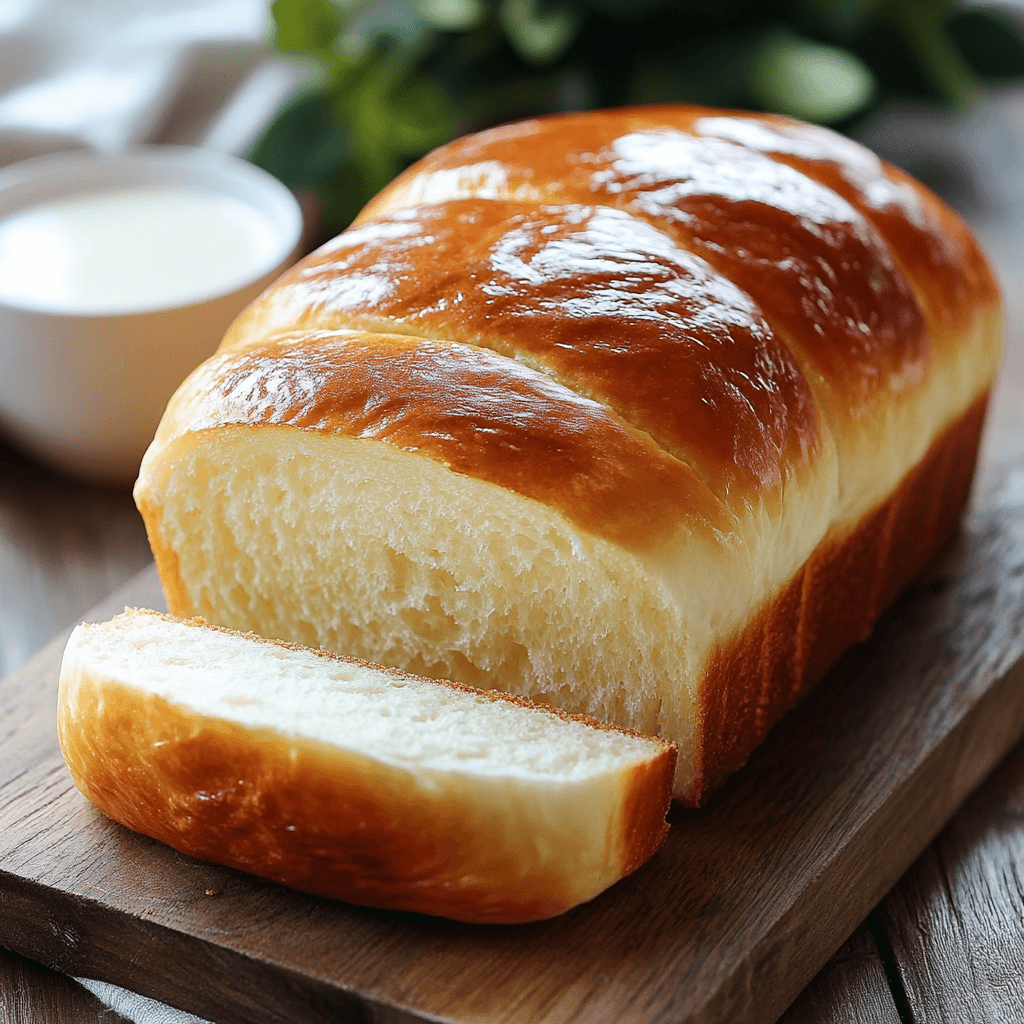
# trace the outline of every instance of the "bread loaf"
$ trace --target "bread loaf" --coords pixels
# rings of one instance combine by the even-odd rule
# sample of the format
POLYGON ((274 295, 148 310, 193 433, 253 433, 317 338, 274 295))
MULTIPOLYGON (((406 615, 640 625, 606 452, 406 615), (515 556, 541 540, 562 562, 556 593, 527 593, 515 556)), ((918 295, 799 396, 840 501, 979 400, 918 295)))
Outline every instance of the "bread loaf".
POLYGON ((68 641, 61 672, 57 730, 69 769, 81 791, 110 817, 192 855, 236 867, 310 892, 378 907, 426 912, 466 921, 511 923, 549 917, 590 899, 649 858, 664 841, 675 757, 673 746, 498 694, 407 675, 357 661, 143 611, 131 611, 104 624, 79 626, 68 641))
POLYGON ((172 612, 524 696, 675 741, 680 747, 675 793, 692 804, 744 761, 772 724, 875 619, 954 528, 968 493, 986 401, 1000 357, 1002 326, 998 293, 985 259, 964 224, 925 188, 838 134, 782 118, 676 106, 570 115, 515 124, 456 141, 413 166, 369 205, 353 227, 297 265, 240 316, 215 354, 175 394, 143 464, 136 490, 172 612))

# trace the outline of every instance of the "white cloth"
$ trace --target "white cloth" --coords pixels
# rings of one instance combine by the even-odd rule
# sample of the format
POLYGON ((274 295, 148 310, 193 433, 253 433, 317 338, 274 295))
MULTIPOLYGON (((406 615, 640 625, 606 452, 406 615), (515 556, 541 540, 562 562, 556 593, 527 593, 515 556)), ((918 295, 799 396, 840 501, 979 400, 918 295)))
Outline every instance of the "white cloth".
POLYGON ((0 0, 0 166, 35 155, 84 146, 107 151, 151 141, 206 145, 228 152, 245 152, 281 105, 303 84, 307 73, 297 64, 269 56, 265 43, 269 23, 268 0, 0 0))
POLYGON ((212 1024, 206 1020, 110 984, 90 979, 74 979, 91 992, 102 1002, 124 1018, 134 1024, 212 1024))

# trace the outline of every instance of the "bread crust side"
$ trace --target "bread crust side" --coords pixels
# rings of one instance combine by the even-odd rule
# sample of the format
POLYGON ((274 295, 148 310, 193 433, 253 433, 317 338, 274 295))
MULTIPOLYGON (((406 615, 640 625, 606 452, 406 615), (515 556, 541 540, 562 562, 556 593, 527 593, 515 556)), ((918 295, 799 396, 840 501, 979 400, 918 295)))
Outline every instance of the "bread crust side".
MULTIPOLYGON (((535 820, 518 823, 508 809, 532 798, 499 781, 428 778, 319 741, 209 716, 88 669, 70 646, 62 672, 57 729, 67 765, 79 789, 108 817, 199 859, 224 864, 310 893, 375 907, 433 914, 469 922, 518 923, 551 917, 593 897, 647 860, 665 840, 676 750, 669 742, 648 762, 622 772, 619 810, 611 816, 603 851, 576 850, 573 835, 544 820, 542 800, 535 820)), ((440 681, 430 682, 529 707, 522 699, 440 681)))
POLYGON ((823 677, 848 646, 869 636, 878 617, 955 531, 969 496, 988 399, 987 391, 933 443, 923 460, 908 473, 895 493, 846 535, 827 537, 792 581, 734 639, 718 646, 709 662, 700 685, 698 711, 699 731, 696 779, 684 802, 694 806, 749 758, 774 723, 823 677))

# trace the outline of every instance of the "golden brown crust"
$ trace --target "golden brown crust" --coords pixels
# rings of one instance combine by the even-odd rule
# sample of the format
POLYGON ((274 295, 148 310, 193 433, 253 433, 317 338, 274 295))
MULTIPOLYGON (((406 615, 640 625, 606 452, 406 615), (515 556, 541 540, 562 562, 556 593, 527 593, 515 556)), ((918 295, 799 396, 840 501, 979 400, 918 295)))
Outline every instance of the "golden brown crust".
POLYGON ((823 440, 810 388, 784 342, 775 335, 751 299, 703 259, 678 246, 670 236, 629 213, 600 206, 542 206, 467 198, 386 217, 345 233, 291 271, 239 319, 221 349, 243 347, 280 330, 353 328, 384 333, 400 332, 489 348, 534 367, 582 396, 601 403, 693 468, 712 490, 735 505, 777 496, 789 478, 802 473, 819 452, 823 440))
POLYGON ((826 538, 790 584, 749 622, 740 634, 716 649, 701 682, 699 710, 702 744, 697 760, 696 782, 687 802, 694 804, 745 762, 779 717, 819 680, 850 644, 868 637, 877 618, 955 529, 969 494, 988 396, 984 395, 933 444, 924 458, 906 477, 896 493, 845 536, 826 538))
POLYGON ((661 805, 661 794, 667 790, 670 800, 674 781, 675 755, 670 762, 668 758, 652 760, 634 769, 625 788, 623 803, 624 815, 619 827, 620 833, 619 855, 623 868, 623 875, 629 874, 647 861, 663 844, 670 830, 665 818, 668 808, 661 805))
POLYGON ((984 254, 963 222, 937 197, 903 171, 881 160, 868 150, 827 129, 775 115, 730 114, 697 109, 688 125, 701 136, 720 135, 751 147, 793 167, 838 193, 860 212, 880 234, 916 288, 933 336, 942 341, 967 331, 980 303, 999 304, 998 290, 984 254))
POLYGON ((437 459, 456 472, 492 482, 556 508, 585 530, 642 548, 653 546, 676 534, 682 520, 690 531, 706 535, 729 526, 731 519, 692 470, 597 403, 508 358, 471 346, 442 344, 417 338, 344 332, 307 332, 221 353, 198 369, 170 404, 156 444, 229 426, 288 427, 378 440, 437 459))
MULTIPOLYGON (((774 330, 792 346, 792 353, 811 383, 821 410, 840 443, 914 398, 929 378, 935 363, 955 364, 967 335, 980 330, 998 339, 999 297, 989 264, 964 223, 928 190, 860 146, 832 132, 781 117, 685 106, 662 106, 562 115, 514 124, 461 139, 426 156, 370 202, 356 223, 404 208, 472 196, 510 197, 536 203, 600 203, 646 218, 707 261, 753 299, 774 330)), ((993 371, 998 359, 990 339, 977 359, 993 371)))
MULTIPOLYGON (((894 437, 942 429, 979 392, 955 393, 933 423, 932 393, 962 379, 963 331, 999 309, 986 262, 965 227, 931 195, 854 143, 798 122, 689 107, 651 107, 532 120, 462 139, 427 156, 370 203, 355 227, 295 267, 235 321, 221 352, 257 347, 269 356, 275 336, 345 328, 420 336, 419 351, 438 348, 415 366, 417 413, 405 402, 409 363, 338 386, 338 359, 327 373, 284 359, 273 379, 281 400, 302 421, 304 428, 357 433, 362 423, 349 413, 358 394, 377 419, 369 434, 552 505, 588 532, 632 546, 657 547, 684 521, 728 530, 722 514, 780 516, 780 502, 829 470, 822 451, 835 443, 854 467, 854 480, 841 479, 845 512, 859 517, 884 491, 873 492, 861 439, 871 435, 887 451, 894 437), (581 405, 589 401, 681 460, 722 506, 659 465, 656 486, 624 486, 616 470, 636 454, 611 444, 612 477, 593 450, 566 467, 565 404, 527 402, 519 416, 512 378, 527 368, 579 400, 569 418, 597 428, 597 449, 610 435, 581 405), (456 425, 440 373, 441 347, 455 341, 515 359, 516 374, 497 372, 485 387, 477 373, 471 386, 482 401, 456 425), (343 389, 346 415, 321 415, 343 389), (478 428, 495 412, 497 433, 478 428), (924 275, 909 284, 901 266, 924 275), (568 467, 568 489, 557 483, 568 467)), ((178 434, 217 420, 193 402, 191 421, 179 402, 170 413, 178 434)), ((227 422, 266 424, 266 405, 252 401, 249 414, 227 422)), ((292 337, 287 352, 328 343, 292 337)), ((977 360, 986 375, 996 362, 987 350, 977 360)), ((879 473, 887 488, 899 475, 879 473)), ((636 465, 654 466, 648 451, 636 465)), ((208 373, 192 390, 210 386, 208 373)))
MULTIPOLYGON (((310 741, 284 745, 270 730, 255 730, 189 713, 161 698, 107 682, 102 692, 78 690, 79 716, 103 738, 91 745, 86 732, 61 720, 60 732, 65 758, 81 791, 109 817, 199 859, 225 864, 311 893, 379 907, 435 913, 457 919, 512 922, 544 918, 567 909, 559 894, 522 896, 518 887, 482 889, 458 885, 466 849, 478 840, 463 829, 460 813, 443 812, 410 787, 408 793, 388 784, 388 777, 374 779, 372 788, 346 788, 339 781, 367 770, 344 761, 336 752, 310 741)), ((508 864, 509 879, 515 879, 513 864, 508 864)))
POLYGON ((700 255, 753 299, 770 323, 788 337, 835 395, 830 414, 853 421, 925 374, 930 357, 922 314, 911 288, 884 241, 866 218, 840 195, 780 159, 729 139, 692 134, 694 123, 713 112, 687 106, 609 111, 534 120, 463 139, 426 157, 370 203, 359 221, 398 206, 474 193, 480 187, 478 167, 495 166, 499 194, 530 195, 543 202, 585 202, 606 204, 650 220, 700 255))
MULTIPOLYGON (((551 917, 592 896, 648 859, 664 842, 676 754, 675 746, 660 740, 661 752, 627 774, 622 784, 619 816, 610 823, 600 870, 594 871, 594 851, 582 851, 583 881, 577 876, 574 835, 524 835, 505 815, 530 801, 527 789, 507 801, 501 779, 455 784, 423 783, 416 774, 319 741, 205 715, 115 679, 93 675, 76 658, 73 638, 64 661, 57 730, 68 767, 80 790, 107 816, 192 856, 234 867, 311 893, 382 908, 421 912, 474 922, 513 923, 551 917), (547 843, 561 852, 553 862, 547 843)), ((537 709, 537 705, 507 695, 431 679, 430 685, 447 686, 491 700, 537 709)), ((609 727, 543 707, 547 713, 603 729, 609 727)), ((320 657, 354 663, 354 659, 314 651, 320 657)), ((296 650, 295 645, 253 638, 275 646, 296 650)))

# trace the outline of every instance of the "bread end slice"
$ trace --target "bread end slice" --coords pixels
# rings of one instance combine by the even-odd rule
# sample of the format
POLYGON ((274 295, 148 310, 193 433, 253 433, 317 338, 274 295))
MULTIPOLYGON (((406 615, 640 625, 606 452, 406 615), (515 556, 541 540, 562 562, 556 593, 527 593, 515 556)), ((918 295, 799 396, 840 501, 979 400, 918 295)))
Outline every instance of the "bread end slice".
POLYGON ((514 923, 548 918, 592 898, 648 859, 665 840, 676 746, 490 691, 418 677, 347 658, 143 610, 129 610, 107 623, 78 626, 67 644, 61 671, 57 729, 67 765, 79 789, 107 816, 191 855, 244 870, 308 892, 370 906, 428 913, 471 922, 514 923))

